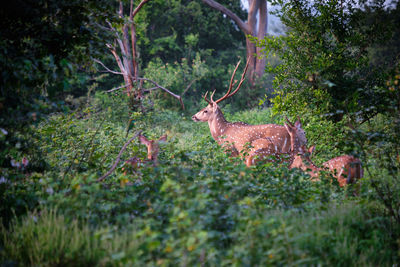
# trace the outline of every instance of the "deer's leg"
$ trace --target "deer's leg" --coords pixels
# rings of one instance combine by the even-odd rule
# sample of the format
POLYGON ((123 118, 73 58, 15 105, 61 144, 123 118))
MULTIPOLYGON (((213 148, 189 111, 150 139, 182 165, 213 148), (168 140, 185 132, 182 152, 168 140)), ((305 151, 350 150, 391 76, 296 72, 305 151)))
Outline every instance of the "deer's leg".
POLYGON ((355 178, 356 171, 355 167, 350 165, 348 168, 346 183, 346 184, 350 184, 350 183, 354 182, 354 179, 351 178, 355 178))
POLYGON ((249 167, 253 165, 254 165, 254 156, 252 155, 248 155, 246 159, 245 158, 245 163, 247 167, 249 167))
MULTIPOLYGON (((261 138, 263 139, 258 139, 253 141, 251 144, 252 148, 249 153, 245 161, 247 166, 251 166, 256 164, 256 163, 265 159, 266 157, 274 155, 275 156, 277 155, 275 146, 269 138, 267 139, 261 138)), ((274 160, 270 160, 268 161, 272 161, 274 160)))
POLYGON ((254 151, 250 151, 250 152, 245 159, 246 166, 249 167, 256 164, 258 162, 264 159, 266 155, 265 154, 262 150, 263 149, 261 149, 254 151))
POLYGON ((235 157, 239 156, 239 154, 237 150, 234 146, 235 145, 226 145, 225 147, 224 145, 225 154, 226 152, 229 156, 230 157, 235 157))

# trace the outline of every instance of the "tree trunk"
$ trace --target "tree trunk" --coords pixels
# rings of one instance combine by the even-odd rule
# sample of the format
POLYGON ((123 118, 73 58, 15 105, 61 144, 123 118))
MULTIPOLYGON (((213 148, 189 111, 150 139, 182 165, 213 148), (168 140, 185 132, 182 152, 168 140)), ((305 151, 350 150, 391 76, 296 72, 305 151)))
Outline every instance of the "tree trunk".
MULTIPOLYGON (((136 98, 139 103, 142 96, 142 90, 140 86, 136 91, 135 88, 135 84, 138 80, 138 69, 136 47, 136 29, 133 21, 134 17, 144 4, 150 0, 142 0, 140 4, 133 11, 133 0, 131 0, 130 5, 129 16, 129 20, 126 21, 122 27, 122 35, 118 33, 118 31, 112 27, 113 26, 109 23, 110 28, 116 35, 114 45, 107 45, 114 57, 123 76, 126 88, 127 95, 133 98, 136 98), (119 48, 121 57, 117 54, 116 46, 120 47, 119 48)), ((120 18, 124 18, 123 4, 120 0, 118 13, 120 18)))
MULTIPOLYGON (((139 105, 143 112, 142 99, 144 90, 143 89, 143 82, 151 82, 156 86, 155 88, 161 89, 179 100, 183 110, 184 108, 183 100, 181 96, 177 95, 153 81, 148 79, 139 77, 139 69, 137 61, 136 36, 136 30, 134 21, 134 17, 148 0, 142 0, 137 7, 133 9, 134 0, 130 0, 130 4, 129 19, 125 21, 122 27, 122 31, 116 30, 108 20, 107 22, 109 27, 105 27, 106 30, 109 30, 115 34, 114 44, 105 44, 114 57, 118 65, 120 72, 113 71, 108 68, 99 60, 94 61, 100 64, 109 72, 123 76, 125 84, 124 86, 109 90, 110 93, 116 89, 126 88, 126 92, 130 100, 130 105, 132 109, 136 109, 139 105), (120 56, 117 51, 117 50, 118 46, 120 51, 120 56), (136 91, 135 88, 135 84, 138 84, 136 91)), ((120 0, 118 14, 120 18, 124 19, 125 17, 123 7, 123 1, 120 0)))
POLYGON ((247 37, 249 35, 256 37, 260 39, 264 38, 267 34, 267 0, 248 0, 249 4, 248 18, 247 22, 243 22, 237 15, 230 10, 213 0, 201 0, 206 4, 216 10, 220 11, 234 21, 237 25, 243 32, 246 36, 246 49, 247 58, 251 57, 250 58, 249 66, 248 71, 248 77, 251 84, 254 84, 255 80, 263 75, 265 66, 265 59, 261 55, 261 48, 257 48, 247 37))
MULTIPOLYGON (((265 39, 263 38, 267 36, 267 30, 268 26, 267 15, 268 10, 267 9, 267 3, 268 2, 260 0, 259 12, 258 31, 257 35, 258 39, 265 39)), ((256 47, 257 63, 256 61, 255 73, 260 77, 264 74, 265 70, 265 61, 266 63, 265 57, 261 57, 261 52, 262 48, 258 47, 256 47)))

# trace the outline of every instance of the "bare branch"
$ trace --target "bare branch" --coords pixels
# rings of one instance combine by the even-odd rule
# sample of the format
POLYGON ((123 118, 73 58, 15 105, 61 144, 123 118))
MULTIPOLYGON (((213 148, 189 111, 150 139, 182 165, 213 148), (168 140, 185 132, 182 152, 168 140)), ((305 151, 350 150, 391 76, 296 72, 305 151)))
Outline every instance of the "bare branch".
POLYGON ((120 39, 119 32, 112 26, 111 21, 110 23, 107 19, 106 22, 109 26, 109 29, 107 30, 114 32, 117 39, 120 39))
POLYGON ((234 21, 243 32, 247 35, 247 34, 251 34, 250 28, 248 27, 247 23, 243 22, 237 15, 230 10, 225 7, 217 2, 216 2, 213 0, 202 0, 202 2, 217 10, 221 12, 227 16, 234 21))
POLYGON ((122 154, 126 149, 129 144, 130 143, 140 135, 142 131, 140 129, 134 136, 127 141, 121 149, 117 157, 115 162, 112 166, 110 170, 105 174, 99 178, 98 177, 97 182, 101 182, 102 181, 106 178, 114 171, 118 164, 122 155, 122 154))
POLYGON ((130 85, 125 84, 125 85, 111 89, 106 91, 108 93, 113 92, 119 90, 123 88, 125 88, 130 85))
MULTIPOLYGON (((171 95, 179 100, 183 109, 184 109, 184 105, 182 99, 183 98, 179 95, 177 95, 172 92, 164 87, 160 85, 154 81, 146 78, 141 78, 139 77, 134 79, 141 81, 145 81, 153 83, 156 86, 154 87, 143 90, 146 92, 149 92, 157 89, 161 89, 165 91, 171 95)), ((126 84, 125 85, 115 88, 111 89, 105 92, 113 92, 129 86, 130 85, 126 84)), ((196 79, 189 84, 188 89, 191 85, 196 79)), ((106 68, 100 61, 97 61, 101 64, 106 68)), ((116 73, 118 74, 122 74, 123 76, 123 73, 116 73)))
POLYGON ((136 17, 135 16, 146 2, 150 1, 148 0, 143 0, 135 9, 132 13, 132 17, 136 17))
POLYGON ((119 56, 116 51, 113 47, 110 46, 108 47, 116 60, 119 67, 121 71, 122 75, 124 75, 124 79, 127 74, 126 70, 119 56))
POLYGON ((146 89, 143 90, 144 92, 148 92, 153 91, 159 89, 159 87, 154 87, 146 89))
POLYGON ((182 96, 188 91, 193 84, 193 83, 199 79, 196 78, 192 80, 185 89, 182 94, 182 96))
POLYGON ((130 3, 129 19, 132 23, 133 16, 131 15, 133 15, 132 10, 133 12, 133 4, 134 0, 131 0, 130 3))
POLYGON ((137 78, 137 80, 141 80, 150 82, 152 83, 157 87, 165 91, 171 95, 179 100, 181 104, 182 108, 183 109, 184 109, 184 105, 182 99, 182 97, 178 95, 175 94, 169 90, 155 82, 155 81, 145 78, 137 78))
POLYGON ((109 25, 110 29, 111 30, 115 32, 118 32, 116 30, 112 25, 110 21, 106 19, 106 23, 109 25))
POLYGON ((120 75, 124 75, 125 74, 121 72, 117 72, 110 69, 106 66, 99 60, 95 59, 92 60, 94 61, 102 66, 103 66, 103 67, 106 71, 111 73, 120 75))
POLYGON ((103 30, 108 31, 116 31, 112 28, 109 28, 98 23, 91 23, 94 25, 98 27, 103 30))

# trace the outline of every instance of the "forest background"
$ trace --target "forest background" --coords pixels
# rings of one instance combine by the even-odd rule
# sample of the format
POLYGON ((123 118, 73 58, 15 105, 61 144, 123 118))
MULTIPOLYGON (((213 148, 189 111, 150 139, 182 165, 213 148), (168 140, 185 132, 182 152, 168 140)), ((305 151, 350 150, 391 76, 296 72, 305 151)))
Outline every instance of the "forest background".
POLYGON ((68 0, 17 0, 0 9, 1 86, 0 93, 0 196, 1 200, 0 257, 3 265, 134 265, 141 266, 300 265, 391 266, 399 262, 400 254, 400 112, 400 29, 400 5, 398 1, 324 1, 278 0, 268 1, 268 8, 263 11, 266 1, 217 0, 237 18, 212 8, 209 0, 88 1, 68 0), (259 61, 266 61, 261 73, 251 72, 238 94, 223 102, 223 112, 228 121, 242 121, 253 124, 275 123, 283 124, 285 116, 294 119, 300 115, 310 145, 317 145, 313 161, 319 164, 342 153, 360 157, 365 173, 357 196, 352 185, 342 189, 329 174, 323 174, 320 182, 312 182, 308 175, 298 170, 288 170, 287 166, 267 163, 248 168, 237 158, 229 158, 211 137, 207 123, 194 123, 190 117, 207 104, 202 98, 206 91, 216 90, 216 96, 226 93, 234 65, 242 59, 241 72, 248 55, 254 56, 250 49, 255 51, 254 71, 259 61), (160 146, 159 166, 146 165, 138 170, 125 171, 123 161, 134 156, 145 158, 146 148, 135 139, 121 156, 121 161, 106 179, 98 181, 113 165, 122 146, 139 131, 153 139, 167 133, 168 140, 160 146), (263 36, 252 30, 271 9, 282 24, 282 30, 271 29, 263 36))

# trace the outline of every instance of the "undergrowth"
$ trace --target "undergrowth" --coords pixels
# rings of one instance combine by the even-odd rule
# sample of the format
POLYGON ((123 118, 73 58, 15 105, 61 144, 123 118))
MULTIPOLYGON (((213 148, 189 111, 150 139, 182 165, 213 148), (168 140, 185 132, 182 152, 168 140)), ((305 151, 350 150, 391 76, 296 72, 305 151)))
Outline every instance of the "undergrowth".
MULTIPOLYGON (((318 182, 312 182, 309 176, 297 170, 288 170, 287 166, 269 163, 248 169, 239 158, 229 158, 211 137, 207 123, 194 123, 188 113, 173 111, 150 111, 146 114, 130 113, 123 99, 98 94, 91 107, 73 113, 55 114, 39 124, 29 127, 30 138, 47 166, 42 170, 10 168, 4 171, 0 185, 2 196, 2 213, 0 258, 3 264, 54 266, 59 265, 74 266, 78 265, 191 266, 261 266, 303 265, 366 266, 370 265, 389 266, 398 261, 399 228, 392 220, 369 186, 368 172, 364 178, 360 196, 354 197, 350 188, 343 189, 327 175, 318 182), (145 158, 146 148, 136 140, 129 144, 112 174, 102 182, 95 181, 112 167, 123 144, 140 129, 148 138, 156 138, 166 133, 169 139, 160 146, 159 166, 146 165, 138 170, 126 173, 122 170, 124 161, 133 156, 145 158), (18 205, 25 207, 25 216, 14 211, 18 205)), ((284 116, 273 117, 268 109, 230 113, 227 105, 225 114, 228 121, 244 121, 252 124, 284 122, 284 116)), ((305 128, 312 128, 317 132, 307 136, 317 136, 318 130, 317 123, 304 121, 305 128)), ((334 148, 335 142, 322 144, 334 148)), ((327 157, 321 153, 316 159, 327 157)))

